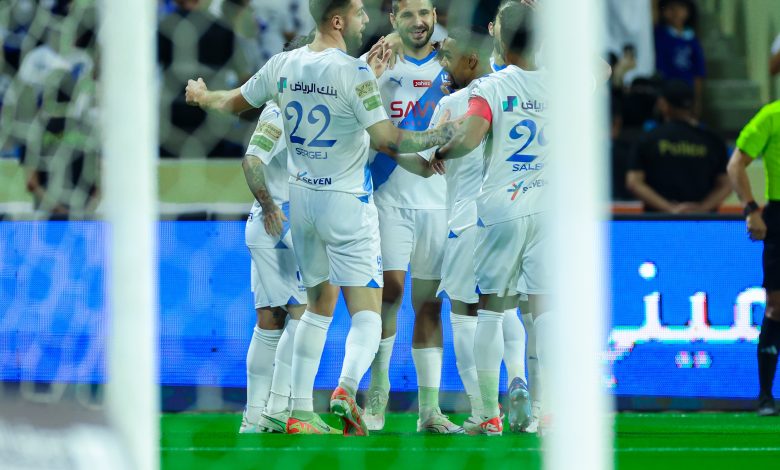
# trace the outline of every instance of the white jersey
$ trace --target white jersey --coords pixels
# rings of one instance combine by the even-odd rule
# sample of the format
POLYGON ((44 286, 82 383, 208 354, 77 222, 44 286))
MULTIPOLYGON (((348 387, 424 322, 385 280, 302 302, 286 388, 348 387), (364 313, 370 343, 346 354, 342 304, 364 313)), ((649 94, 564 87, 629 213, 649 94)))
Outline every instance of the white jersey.
POLYGON ((365 129, 387 118, 373 72, 365 62, 349 56, 341 50, 333 48, 314 53, 307 45, 299 49, 274 55, 258 73, 240 88, 246 101, 257 108, 272 97, 279 105, 283 118, 289 156, 288 169, 291 176, 290 184, 314 190, 338 191, 363 196, 372 194, 372 185, 368 163, 369 140, 365 129))
MULTIPOLYGON (((445 178, 447 183, 447 205, 450 210, 448 224, 450 236, 458 236, 467 228, 476 225, 477 219, 477 199, 482 183, 484 160, 484 142, 473 151, 464 157, 447 161, 445 178)), ((432 120, 431 126, 433 127, 440 117, 448 110, 451 114, 451 119, 455 119, 467 113, 470 90, 479 81, 474 81, 470 86, 442 99, 437 107, 432 120)), ((436 147, 419 153, 429 161, 433 158, 436 147)))
MULTIPOLYGON (((437 52, 433 51, 428 57, 419 60, 406 56, 405 62, 397 61, 393 70, 388 69, 378 80, 379 87, 386 111, 394 124, 401 129, 420 131, 427 130, 437 104, 444 95, 441 89, 443 81, 447 76, 436 57, 437 52)), ((446 181, 437 175, 424 179, 403 169, 387 154, 374 152, 371 161, 371 171, 376 192, 375 201, 376 205, 412 209, 446 209, 446 181)))
MULTIPOLYGON (((280 207, 289 220, 289 174, 287 170, 287 162, 288 156, 286 142, 284 135, 283 122, 279 108, 273 101, 269 101, 258 119, 258 123, 245 153, 246 155, 260 159, 265 166, 264 170, 266 186, 275 204, 280 207)), ((253 240, 247 240, 248 245, 271 248, 277 245, 279 237, 274 239, 264 231, 262 235, 253 240)), ((256 199, 250 211, 250 220, 262 217, 262 208, 256 199)), ((282 229, 285 233, 290 229, 287 222, 282 229)), ((281 238, 285 238, 283 233, 281 238)))
POLYGON ((549 152, 547 134, 549 93, 548 89, 549 77, 545 71, 525 71, 512 64, 503 69, 481 80, 471 91, 471 97, 486 100, 492 112, 492 124, 486 148, 486 162, 482 188, 478 201, 478 216, 483 225, 490 225, 544 211, 546 207, 546 165, 549 152))

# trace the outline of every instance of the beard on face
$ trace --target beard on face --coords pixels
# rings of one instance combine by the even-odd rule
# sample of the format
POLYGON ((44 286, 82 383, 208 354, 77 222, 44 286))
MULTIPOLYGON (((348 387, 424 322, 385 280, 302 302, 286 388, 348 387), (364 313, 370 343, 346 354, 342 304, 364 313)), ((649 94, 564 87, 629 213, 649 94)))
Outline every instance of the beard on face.
POLYGON ((352 55, 358 51, 362 45, 362 28, 353 28, 347 27, 344 31, 343 36, 345 43, 347 47, 347 52, 352 55))
POLYGON ((416 49, 421 48, 428 44, 433 34, 434 27, 426 25, 421 27, 415 26, 408 28, 402 36, 403 41, 405 46, 416 49))

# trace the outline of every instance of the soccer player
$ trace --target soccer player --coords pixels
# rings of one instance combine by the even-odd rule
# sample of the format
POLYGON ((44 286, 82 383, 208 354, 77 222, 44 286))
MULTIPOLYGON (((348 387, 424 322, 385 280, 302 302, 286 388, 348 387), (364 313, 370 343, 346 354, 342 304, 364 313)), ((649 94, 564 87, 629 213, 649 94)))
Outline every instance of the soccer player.
MULTIPOLYGON (((413 153, 444 143, 451 137, 455 125, 449 123, 425 132, 410 132, 394 127, 384 110, 376 79, 367 63, 349 56, 347 52, 360 46, 367 18, 361 0, 310 0, 310 10, 317 25, 316 37, 310 45, 272 57, 258 73, 240 88, 228 91, 210 91, 201 79, 188 81, 186 93, 188 102, 211 110, 237 113, 260 106, 273 97, 283 114, 289 155, 291 231, 303 283, 306 287, 309 304, 296 329, 293 351, 291 388, 292 408, 286 429, 288 433, 319 434, 334 432, 313 411, 312 390, 327 334, 341 287, 352 320, 339 385, 331 395, 330 408, 344 421, 344 434, 368 435, 368 431, 355 399, 358 384, 376 354, 381 334, 381 289, 383 280, 377 214, 368 162, 369 145, 390 155, 413 153)), ((388 50, 379 56, 385 63, 390 55, 388 50)))
MULTIPOLYGON (((527 294, 540 336, 544 339, 550 313, 546 313, 547 275, 545 271, 544 246, 546 242, 544 222, 547 148, 546 126, 549 94, 547 72, 529 71, 524 56, 531 44, 530 33, 526 25, 530 11, 512 2, 501 10, 498 16, 500 48, 508 67, 481 80, 471 90, 466 119, 451 141, 437 151, 436 158, 461 158, 476 149, 485 137, 489 137, 482 187, 477 203, 478 229, 475 253, 477 285, 480 293, 480 305, 474 343, 476 369, 483 404, 482 433, 499 436, 503 430, 498 404, 498 383, 500 363, 503 354, 502 325, 506 310, 513 310, 518 304, 519 294, 527 294)), ((520 426, 529 419, 526 394, 515 421, 520 426)), ((537 352, 542 352, 544 341, 537 343, 537 352)), ((539 354, 540 362, 545 355, 539 354)))
POLYGON ((764 241, 763 258, 764 287, 766 291, 766 307, 758 342, 758 372, 760 389, 758 400, 758 415, 763 416, 776 416, 778 411, 775 405, 772 389, 778 361, 778 351, 780 351, 780 101, 776 101, 763 107, 741 132, 727 170, 735 191, 745 206, 744 211, 748 232, 751 239, 764 241), (762 212, 755 201, 745 168, 760 156, 763 158, 766 175, 766 196, 768 203, 762 212))
MULTIPOLYGON (((519 302, 522 321, 526 334, 526 342, 525 357, 531 395, 533 397, 532 408, 533 417, 531 422, 522 429, 528 432, 536 432, 538 424, 541 407, 539 398, 541 397, 541 375, 536 350, 536 332, 534 326, 533 315, 529 310, 530 304, 522 295, 519 302)), ((500 37, 500 28, 498 17, 502 10, 516 0, 505 0, 498 9, 495 20, 488 25, 489 33, 494 39, 494 46, 490 61, 493 72, 503 70, 507 66, 501 52, 500 37)), ((519 2, 529 8, 535 9, 538 5, 537 0, 524 0, 519 2)), ((536 51, 535 58, 539 61, 540 51, 536 51)), ((510 414, 510 427, 515 428, 511 422, 511 411, 510 414)), ((505 349, 505 363, 508 355, 505 349)), ((513 379, 509 376, 510 386, 513 379)), ((505 335, 509 330, 504 328, 505 335)), ((508 344, 505 337, 505 348, 508 344)))
POLYGON ((306 291, 299 281, 299 272, 288 222, 289 212, 289 175, 287 171, 287 148, 281 111, 272 100, 265 105, 247 149, 242 164, 247 183, 255 198, 245 229, 245 240, 251 255, 251 282, 258 319, 247 355, 247 404, 240 429, 240 433, 271 432, 284 432, 287 421, 293 339, 296 327, 306 308, 306 291), (288 312, 290 317, 285 327, 288 312))
MULTIPOLYGON (((468 434, 480 433, 482 406, 474 357, 474 337, 477 324, 477 297, 474 255, 477 233, 477 198, 481 190, 484 159, 484 146, 481 142, 477 148, 464 157, 448 162, 446 172, 449 215, 449 230, 442 269, 442 280, 437 294, 449 298, 452 306, 451 319, 457 366, 472 407, 472 414, 462 425, 468 434)), ((485 35, 455 27, 450 33, 450 37, 442 43, 441 62, 454 84, 460 90, 442 99, 432 119, 437 123, 443 113, 458 117, 466 115, 471 90, 485 77, 491 73, 490 57, 492 50, 492 41, 485 35)), ((503 359, 508 372, 510 405, 509 418, 511 430, 521 432, 528 431, 531 424, 530 413, 530 398, 525 379, 525 332, 515 308, 505 310, 502 324, 504 347, 503 359)), ((426 160, 432 160, 435 148, 421 153, 426 160)))
MULTIPOLYGON (((371 379, 366 419, 370 429, 379 430, 384 427, 384 416, 390 388, 389 367, 396 334, 397 314, 402 302, 407 269, 411 263, 412 299, 415 316, 412 344, 412 355, 417 375, 419 402, 418 432, 445 433, 462 433, 463 429, 450 421, 439 409, 439 395, 443 350, 441 323, 441 300, 436 297, 447 231, 446 186, 445 179, 437 175, 428 179, 420 179, 406 170, 387 154, 380 152, 373 157, 371 166, 380 225, 382 258, 384 266, 384 289, 382 301, 382 339, 376 356, 371 366, 371 379)), ((419 130, 427 129, 436 106, 443 95, 442 84, 446 78, 431 39, 436 21, 436 12, 430 0, 393 0, 390 20, 402 42, 406 57, 378 78, 379 87, 386 110, 394 124, 402 129, 419 130)))

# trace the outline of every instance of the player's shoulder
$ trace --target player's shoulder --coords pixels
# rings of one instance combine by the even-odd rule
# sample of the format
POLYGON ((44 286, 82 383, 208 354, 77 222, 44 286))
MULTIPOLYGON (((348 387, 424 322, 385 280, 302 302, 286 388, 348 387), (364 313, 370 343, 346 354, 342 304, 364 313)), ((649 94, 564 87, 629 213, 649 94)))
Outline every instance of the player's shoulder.
POLYGON ((780 100, 776 100, 763 106, 756 115, 756 118, 763 119, 776 119, 780 118, 780 100))
POLYGON ((273 122, 276 121, 282 121, 282 115, 281 110, 277 103, 273 100, 269 100, 266 104, 259 118, 259 121, 273 122))
POLYGON ((467 105, 470 94, 470 89, 467 87, 458 90, 449 95, 443 96, 439 102, 439 106, 443 109, 455 108, 464 104, 467 105))

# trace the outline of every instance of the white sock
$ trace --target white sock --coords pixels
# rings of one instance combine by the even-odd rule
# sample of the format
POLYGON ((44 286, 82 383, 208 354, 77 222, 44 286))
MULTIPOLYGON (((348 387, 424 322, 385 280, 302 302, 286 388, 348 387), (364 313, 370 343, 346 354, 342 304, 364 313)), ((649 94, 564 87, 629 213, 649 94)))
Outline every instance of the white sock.
POLYGON ((536 329, 534 323, 533 317, 531 313, 525 314, 522 315, 522 321, 525 328, 527 341, 526 350, 526 362, 529 390, 531 394, 532 400, 537 401, 541 399, 541 377, 536 349, 537 347, 536 329))
POLYGON ((247 389, 247 402, 246 417, 252 423, 256 423, 265 407, 270 390, 274 369, 274 358, 282 330, 265 330, 255 325, 253 334, 247 354, 246 359, 247 389))
POLYGON ((443 353, 443 348, 439 347, 434 347, 430 348, 412 348, 412 356, 417 375, 419 410, 421 416, 430 412, 439 408, 438 398, 441 379, 441 373, 443 353))
POLYGON ((474 356, 474 341, 477 324, 477 317, 455 314, 451 312, 450 314, 453 336, 453 346, 455 354, 457 368, 471 405, 471 412, 473 416, 481 416, 482 412, 482 404, 474 356))
POLYGON ((526 379, 525 363, 526 355, 526 334, 522 323, 517 313, 517 308, 505 310, 503 322, 502 326, 504 347, 503 359, 507 372, 508 381, 510 384, 515 377, 520 377, 525 383, 526 379))
POLYGON ((376 312, 366 310, 355 313, 352 317, 350 329, 346 339, 345 353, 339 385, 352 395, 356 393, 360 381, 367 371, 375 357, 381 338, 381 316, 376 312))
POLYGON ((313 412, 313 387, 326 339, 328 328, 333 318, 316 314, 306 310, 302 317, 295 333, 291 370, 291 396, 294 410, 313 412))
POLYGON ((498 399, 498 380, 503 351, 503 320, 504 312, 496 312, 479 309, 474 345, 474 354, 483 406, 483 414, 490 418, 499 416, 498 399))
MULTIPOLYGON (((536 331, 536 350, 539 368, 542 379, 542 383, 546 383, 545 379, 549 376, 550 371, 545 369, 550 360, 550 351, 552 347, 551 341, 554 340, 554 320, 551 312, 546 312, 537 316, 534 320, 534 327, 536 331)), ((541 400, 543 409, 545 408, 549 409, 548 398, 549 394, 542 391, 541 400)))
POLYGON ((290 390, 291 368, 295 333, 299 320, 290 319, 287 324, 278 343, 275 359, 275 366, 270 396, 265 410, 270 414, 277 413, 288 409, 289 404, 290 390))
POLYGON ((378 349, 375 358, 371 365, 371 375, 370 388, 375 388, 383 391, 386 393, 390 391, 389 370, 391 357, 396 337, 395 333, 394 335, 380 340, 378 349))

